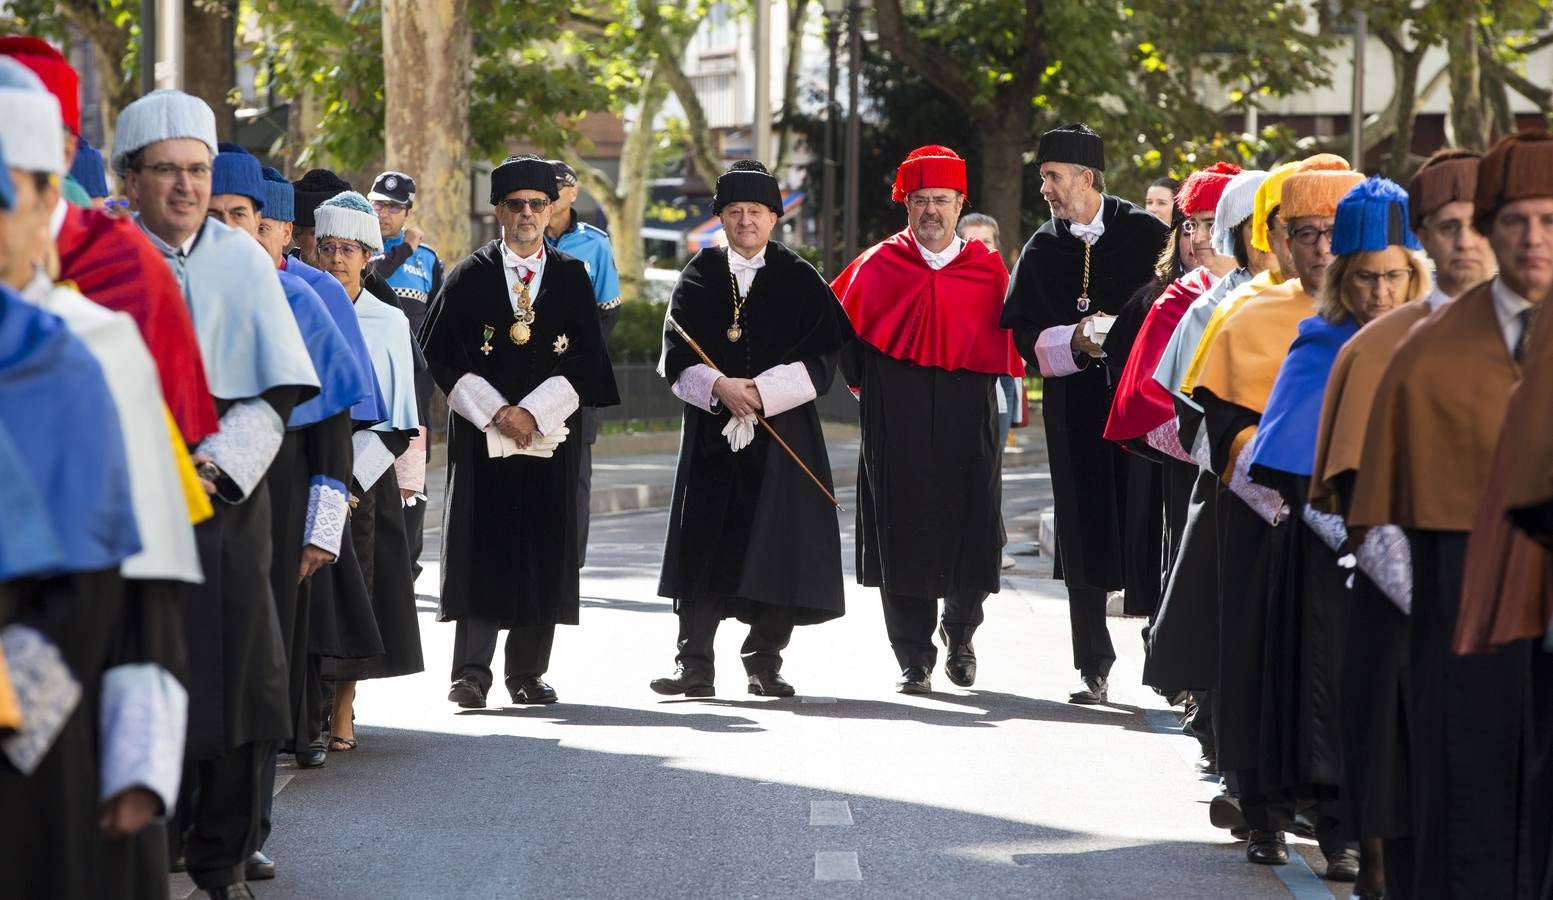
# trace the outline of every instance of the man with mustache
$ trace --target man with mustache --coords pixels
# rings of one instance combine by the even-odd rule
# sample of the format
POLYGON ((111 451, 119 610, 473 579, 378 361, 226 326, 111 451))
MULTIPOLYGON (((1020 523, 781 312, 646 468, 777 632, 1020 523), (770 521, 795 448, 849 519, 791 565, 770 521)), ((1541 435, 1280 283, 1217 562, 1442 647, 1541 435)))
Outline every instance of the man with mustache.
POLYGON ((859 583, 881 588, 887 632, 901 671, 896 690, 906 694, 928 694, 937 652, 933 640, 940 596, 946 601, 936 632, 947 648, 946 674, 956 686, 972 686, 978 669, 971 636, 983 619, 982 602, 998 589, 1002 546, 996 390, 999 376, 1024 374, 1009 334, 997 323, 1008 274, 999 255, 979 243, 955 235, 967 188, 965 161, 948 147, 929 145, 913 151, 899 167, 891 197, 906 208, 909 227, 861 253, 832 284, 860 339, 843 350, 842 367, 849 384, 859 390, 862 442, 858 483, 857 566, 859 583))
POLYGON ((1108 675, 1115 656, 1106 622, 1107 593, 1123 587, 1123 546, 1120 523, 1126 488, 1124 452, 1103 437, 1114 387, 1127 360, 1123 354, 1108 356, 1102 348, 1104 331, 1130 298, 1151 276, 1170 229, 1159 219, 1124 199, 1104 194, 1104 148, 1100 137, 1081 122, 1055 128, 1041 137, 1036 160, 1052 217, 1026 244, 1014 269, 1001 323, 1014 331, 1017 348, 1045 377, 1043 409, 1056 506, 1057 548, 1056 572, 1068 589, 1075 666, 1083 679, 1068 699, 1079 704, 1099 704, 1107 701, 1108 675))

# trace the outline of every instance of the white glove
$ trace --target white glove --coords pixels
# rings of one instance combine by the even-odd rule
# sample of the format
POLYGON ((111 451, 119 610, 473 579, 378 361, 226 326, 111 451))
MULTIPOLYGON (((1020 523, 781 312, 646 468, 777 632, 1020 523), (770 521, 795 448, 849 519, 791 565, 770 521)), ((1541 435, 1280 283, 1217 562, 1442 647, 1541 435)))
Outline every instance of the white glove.
POLYGON ((728 440, 731 450, 736 453, 747 447, 753 442, 757 420, 757 416, 753 415, 742 417, 730 415, 729 421, 721 432, 728 440))

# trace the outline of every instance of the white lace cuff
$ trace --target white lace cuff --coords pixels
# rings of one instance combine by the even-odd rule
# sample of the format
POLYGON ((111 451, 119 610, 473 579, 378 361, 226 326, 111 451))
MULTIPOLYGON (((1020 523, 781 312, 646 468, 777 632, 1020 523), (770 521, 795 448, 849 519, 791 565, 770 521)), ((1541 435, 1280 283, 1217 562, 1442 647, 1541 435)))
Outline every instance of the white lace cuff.
POLYGON ((237 496, 221 496, 226 502, 237 503, 246 498, 264 477, 281 445, 286 426, 273 407, 260 398, 250 398, 234 403, 220 419, 217 433, 206 438, 198 447, 196 452, 209 456, 239 491, 237 496))
POLYGON ((1302 507, 1301 514, 1303 520, 1326 546, 1341 556, 1347 554, 1346 546, 1348 538, 1345 522, 1341 516, 1318 511, 1307 503, 1302 507))
POLYGON ((20 731, 0 741, 0 750, 24 776, 32 774, 41 763, 81 699, 82 689, 58 648, 41 632, 27 625, 13 623, 0 630, 0 644, 12 687, 16 695, 23 724, 20 731))
POLYGON ((395 460, 394 465, 397 480, 401 489, 413 491, 424 499, 427 452, 426 445, 426 426, 420 426, 417 436, 411 440, 408 449, 395 460))
POLYGON ((349 509, 348 492, 345 485, 325 476, 314 476, 310 481, 304 543, 338 556, 349 509))
MULTIPOLYGON (((817 393, 804 362, 795 362, 772 367, 753 378, 761 398, 763 415, 768 417, 775 416, 815 400, 817 393)), ((1001 397, 1002 391, 999 387, 998 392, 1001 397)))
POLYGON ((548 378, 515 405, 530 413, 536 423, 538 434, 545 435, 564 424, 567 418, 580 407, 580 398, 568 380, 563 375, 548 378))
POLYGON ((1063 377, 1077 373, 1087 366, 1087 359, 1082 363, 1076 358, 1071 344, 1074 332, 1077 327, 1076 323, 1071 325, 1057 326, 1046 329, 1039 334, 1035 343, 1035 352, 1042 377, 1063 377))
POLYGON ((176 805, 181 778, 187 719, 187 692, 167 670, 155 664, 144 663, 116 666, 102 675, 100 750, 101 784, 99 798, 103 802, 130 788, 143 787, 158 795, 169 813, 176 805))
POLYGON ((1393 525, 1383 525, 1369 530, 1355 553, 1358 566, 1405 615, 1411 613, 1412 573, 1410 545, 1402 529, 1393 525))
POLYGON ((1280 524, 1289 515, 1289 509, 1281 494, 1271 488, 1251 482, 1249 476, 1249 469, 1252 445, 1248 444, 1235 460, 1228 488, 1244 501, 1260 517, 1273 526, 1280 524))
POLYGON ((353 477, 363 490, 371 490, 381 476, 394 462, 394 456, 384 444, 378 434, 370 430, 356 431, 351 438, 354 452, 353 477))
POLYGON ((696 364, 685 369, 671 386, 671 391, 677 398, 708 413, 714 412, 718 404, 712 393, 713 387, 722 374, 716 370, 703 364, 696 364))
POLYGON ((1172 417, 1148 433, 1144 439, 1146 444, 1154 449, 1187 463, 1196 464, 1197 460, 1184 449, 1180 441, 1179 422, 1176 417, 1172 417))
POLYGON ((501 393, 481 376, 472 373, 461 376, 448 397, 449 407, 483 431, 488 430, 497 413, 507 402, 501 393))

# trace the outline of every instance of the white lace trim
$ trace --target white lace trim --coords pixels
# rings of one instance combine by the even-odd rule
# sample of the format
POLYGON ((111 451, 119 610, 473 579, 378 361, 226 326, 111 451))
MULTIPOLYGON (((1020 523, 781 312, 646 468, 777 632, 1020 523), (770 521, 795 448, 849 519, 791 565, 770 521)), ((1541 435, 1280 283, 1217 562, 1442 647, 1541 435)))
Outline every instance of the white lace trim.
POLYGON ((356 431, 352 437, 354 460, 352 473, 355 480, 364 490, 371 490, 381 476, 394 462, 395 457, 383 443, 381 437, 372 430, 356 431))
POLYGON ((349 511, 348 495, 340 484, 330 479, 320 479, 310 484, 309 490, 304 543, 338 556, 349 511))
POLYGON ((1087 357, 1084 364, 1076 359, 1071 345, 1072 337, 1077 324, 1049 327, 1038 335, 1034 349, 1041 375, 1045 377, 1062 377, 1075 374, 1087 366, 1087 357))
POLYGON ((29 626, 14 623, 0 630, 0 642, 11 685, 16 694, 23 722, 22 729, 0 742, 0 750, 24 776, 32 774, 47 754, 55 739, 80 701, 82 689, 58 649, 44 634, 29 626))
POLYGON ((120 665, 105 672, 102 678, 100 750, 101 768, 100 800, 105 801, 130 788, 143 787, 158 795, 168 812, 175 808, 180 786, 187 720, 187 692, 166 669, 151 663, 120 665))
POLYGON ((1253 444, 1249 442, 1235 460, 1228 488, 1239 497, 1259 516, 1271 525, 1276 526, 1286 519, 1290 511, 1281 494, 1271 488, 1251 482, 1249 475, 1249 467, 1253 444))
POLYGON ((458 380, 448 398, 450 408, 484 432, 488 430, 498 411, 507 404, 505 397, 483 377, 469 372, 458 380))
POLYGON ((1187 463, 1197 463, 1193 456, 1184 449, 1180 441, 1179 420, 1174 416, 1149 432, 1144 439, 1147 445, 1161 452, 1187 463))
POLYGON ((712 413, 718 404, 712 393, 713 387, 722 374, 715 369, 703 364, 696 364, 685 369, 671 386, 671 391, 677 398, 705 412, 712 413))
POLYGON ((775 416, 815 400, 817 393, 804 362, 795 362, 773 367, 758 375, 754 379, 762 401, 762 413, 768 417, 775 416))
POLYGON ((406 451, 395 460, 394 467, 397 480, 401 489, 413 491, 420 498, 424 500, 427 453, 426 426, 420 426, 417 436, 412 439, 406 451))
POLYGON ((580 398, 571 384, 563 375, 549 377, 521 400, 517 405, 531 414, 535 421, 539 435, 546 435, 563 425, 567 418, 580 407, 580 398))
POLYGON ((1306 503, 1301 510, 1302 519, 1328 548, 1341 555, 1346 553, 1345 547, 1348 539, 1345 523, 1341 516, 1319 511, 1306 503))
POLYGON ((1369 530, 1356 552, 1358 566, 1405 615, 1411 613, 1413 575, 1410 546, 1403 530, 1395 525, 1383 525, 1369 530))
POLYGON ((281 445, 286 426, 273 407, 260 398, 250 398, 236 402, 220 419, 218 432, 204 440, 196 451, 208 455, 241 493, 235 497, 221 497, 229 502, 236 503, 246 498, 263 479, 281 445))

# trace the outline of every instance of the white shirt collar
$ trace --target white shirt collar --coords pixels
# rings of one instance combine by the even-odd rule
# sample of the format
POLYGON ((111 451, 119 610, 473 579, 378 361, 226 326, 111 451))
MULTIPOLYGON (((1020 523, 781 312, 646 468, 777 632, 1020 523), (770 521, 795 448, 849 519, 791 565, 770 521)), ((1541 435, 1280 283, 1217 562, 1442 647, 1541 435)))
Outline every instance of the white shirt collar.
POLYGON ((765 264, 766 244, 752 258, 746 258, 731 247, 727 251, 728 262, 731 270, 750 269, 754 270, 762 268, 765 264))
POLYGON ((1074 221, 1069 221, 1069 228, 1073 236, 1092 246, 1103 236, 1105 229, 1103 221, 1104 209, 1104 197, 1102 196, 1093 219, 1087 224, 1074 221))
POLYGON ((503 240, 501 244, 504 267, 509 268, 523 268, 537 273, 543 269, 545 258, 545 247, 542 241, 539 248, 533 255, 525 257, 520 255, 515 251, 503 240))
POLYGON ((1512 353, 1520 338, 1523 325, 1521 314, 1535 305, 1518 295, 1506 285, 1500 277, 1495 277, 1492 282, 1491 290, 1494 307, 1507 347, 1512 353))
POLYGON ((957 236, 943 251, 936 253, 928 249, 913 235, 917 248, 930 268, 935 270, 942 269, 950 263, 964 250, 966 243, 964 239, 957 236))
POLYGON ((1436 310, 1449 302, 1453 299, 1435 284, 1428 295, 1424 298, 1423 302, 1427 304, 1431 310, 1436 310))

